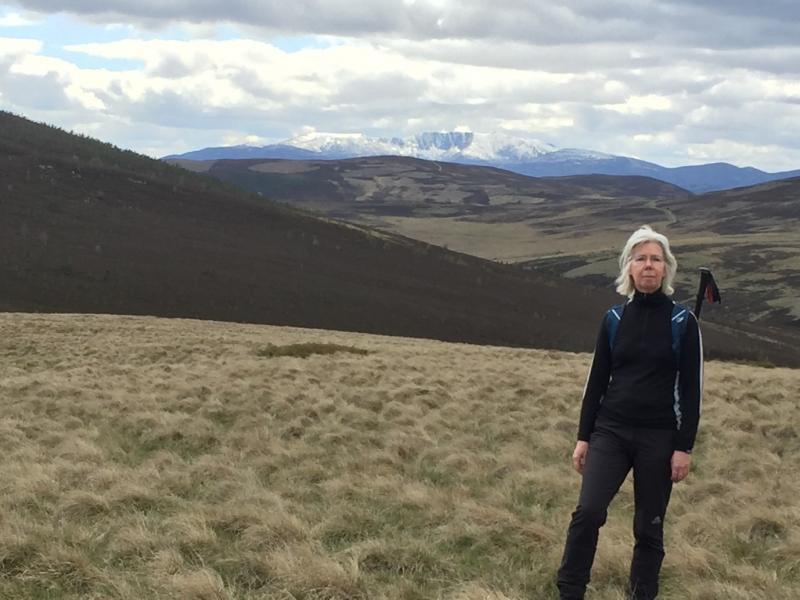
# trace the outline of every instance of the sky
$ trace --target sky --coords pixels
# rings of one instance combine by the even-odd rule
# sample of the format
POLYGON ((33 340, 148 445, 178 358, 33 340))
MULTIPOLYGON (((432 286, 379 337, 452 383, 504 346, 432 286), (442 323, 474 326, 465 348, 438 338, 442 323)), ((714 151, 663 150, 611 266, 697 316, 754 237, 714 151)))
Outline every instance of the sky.
POLYGON ((723 161, 770 171, 800 169, 800 4, 795 0, 479 0, 121 0, 0 0, 0 108, 156 157, 211 146, 273 143, 310 131, 363 134, 379 137, 407 136, 427 131, 465 130, 502 133, 547 142, 561 148, 583 148, 675 166, 723 161))

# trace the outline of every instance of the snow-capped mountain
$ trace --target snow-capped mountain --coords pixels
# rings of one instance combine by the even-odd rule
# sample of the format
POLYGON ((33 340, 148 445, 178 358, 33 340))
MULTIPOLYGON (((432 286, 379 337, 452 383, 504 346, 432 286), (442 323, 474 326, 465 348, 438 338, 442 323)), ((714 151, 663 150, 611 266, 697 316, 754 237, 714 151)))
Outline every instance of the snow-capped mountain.
POLYGON ((339 134, 315 132, 302 134, 280 143, 279 146, 289 146, 338 158, 362 156, 391 155, 407 156, 431 160, 463 161, 492 163, 501 162, 525 162, 556 150, 556 146, 537 140, 529 140, 496 133, 489 134, 455 131, 451 132, 427 132, 404 138, 371 138, 359 133, 353 134, 339 134))
POLYGON ((386 140, 379 138, 371 138, 359 133, 322 133, 314 131, 309 133, 304 133, 279 143, 278 146, 286 146, 321 154, 326 157, 344 158, 349 157, 394 154, 392 147, 386 140))
POLYGON ((669 168, 633 158, 574 148, 560 149, 550 143, 498 133, 477 133, 465 131, 427 132, 408 137, 376 138, 359 133, 325 133, 313 131, 301 134, 277 144, 259 147, 251 146, 235 146, 210 148, 164 157, 170 159, 207 160, 236 159, 283 159, 326 160, 373 156, 403 156, 430 160, 492 166, 535 177, 599 174, 622 176, 644 176, 662 180, 696 193, 746 186, 784 178, 800 176, 800 170, 777 173, 768 173, 752 168, 741 168, 725 163, 669 168))

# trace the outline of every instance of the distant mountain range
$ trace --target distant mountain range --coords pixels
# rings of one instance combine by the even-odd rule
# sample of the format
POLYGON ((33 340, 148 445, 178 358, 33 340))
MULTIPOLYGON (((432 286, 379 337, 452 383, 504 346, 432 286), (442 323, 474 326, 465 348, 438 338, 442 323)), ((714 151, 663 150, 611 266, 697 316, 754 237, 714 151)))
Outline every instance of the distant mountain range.
POLYGON ((671 168, 633 158, 602 153, 590 150, 557 147, 549 143, 504 135, 455 131, 451 132, 429 132, 403 138, 372 138, 359 133, 343 134, 307 133, 276 144, 261 146, 244 145, 208 148, 164 157, 170 159, 209 160, 236 159, 273 159, 328 160, 374 156, 405 156, 430 160, 497 167, 528 176, 543 177, 596 174, 650 177, 676 185, 693 193, 701 193, 754 185, 771 181, 800 176, 800 170, 770 173, 751 167, 739 167, 726 163, 717 163, 671 168))

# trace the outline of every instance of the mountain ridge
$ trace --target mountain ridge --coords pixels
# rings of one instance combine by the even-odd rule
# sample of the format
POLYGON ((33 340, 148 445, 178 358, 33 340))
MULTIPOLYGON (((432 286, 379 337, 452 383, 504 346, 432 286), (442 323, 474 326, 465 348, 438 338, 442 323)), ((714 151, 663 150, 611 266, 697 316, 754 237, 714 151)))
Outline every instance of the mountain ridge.
POLYGON ((213 160, 230 159, 269 159, 330 160, 374 156, 407 156, 429 160, 493 166, 532 177, 543 177, 600 174, 625 176, 634 175, 653 177, 696 193, 702 193, 753 185, 800 175, 800 169, 771 173, 751 167, 740 167, 722 162, 674 167, 666 167, 640 159, 577 148, 560 148, 548 142, 511 136, 500 133, 480 133, 465 131, 425 132, 408 137, 376 138, 359 133, 333 133, 307 132, 275 144, 260 146, 234 146, 212 147, 163 157, 163 159, 213 160))

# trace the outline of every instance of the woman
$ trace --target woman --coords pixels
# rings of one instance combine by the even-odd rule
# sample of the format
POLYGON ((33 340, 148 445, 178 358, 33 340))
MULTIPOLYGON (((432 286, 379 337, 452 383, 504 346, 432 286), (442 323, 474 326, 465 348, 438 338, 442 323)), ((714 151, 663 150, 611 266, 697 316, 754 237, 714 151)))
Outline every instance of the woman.
POLYGON ((576 447, 572 455, 573 467, 583 476, 580 497, 569 526, 563 559, 557 576, 561 600, 582 600, 589 580, 600 527, 605 523, 608 506, 629 472, 633 468, 635 505, 634 526, 635 542, 630 570, 629 599, 652 600, 658 595, 658 577, 663 557, 663 525, 673 482, 679 482, 687 476, 700 414, 702 383, 702 340, 695 315, 670 299, 677 264, 666 237, 645 226, 632 233, 621 254, 617 291, 629 300, 609 311, 603 321, 584 393, 576 447))

